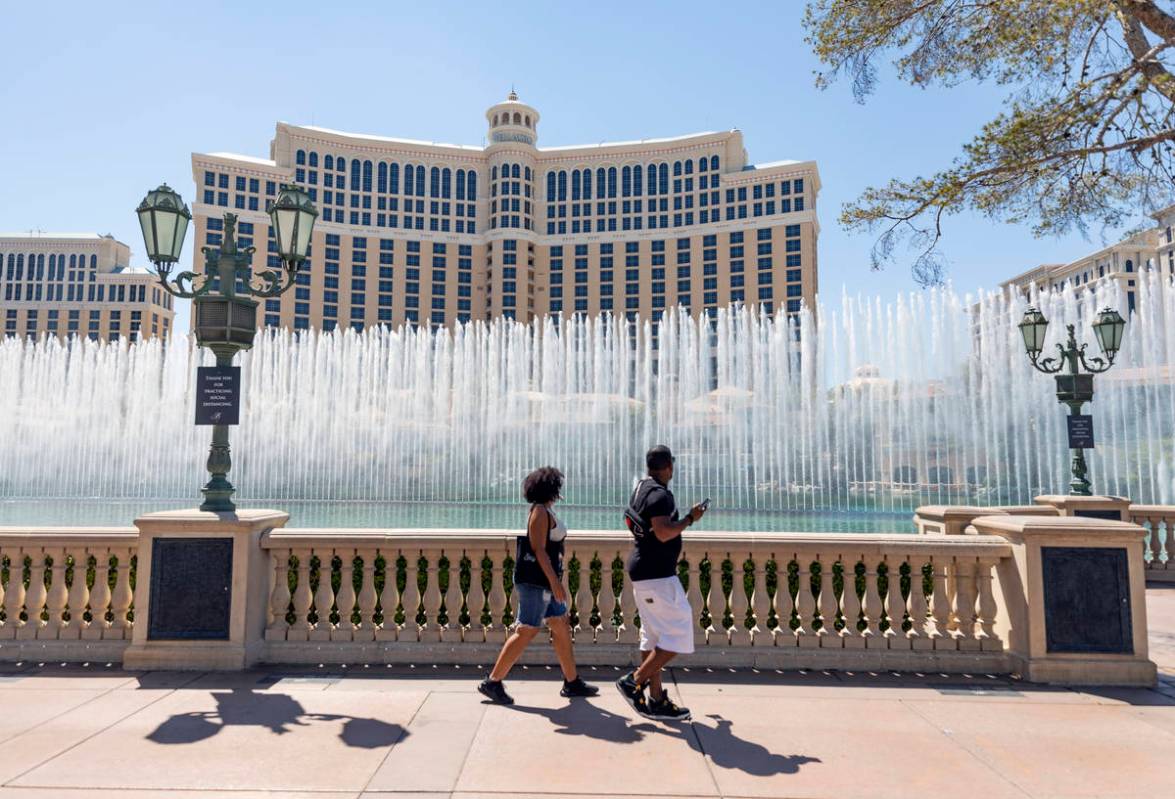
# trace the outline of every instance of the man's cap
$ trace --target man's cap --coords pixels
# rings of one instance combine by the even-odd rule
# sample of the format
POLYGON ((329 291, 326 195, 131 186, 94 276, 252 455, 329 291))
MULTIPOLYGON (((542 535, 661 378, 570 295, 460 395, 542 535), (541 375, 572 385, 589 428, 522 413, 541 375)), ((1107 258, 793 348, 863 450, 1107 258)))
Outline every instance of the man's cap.
POLYGON ((674 462, 674 458, 669 447, 665 445, 656 445, 649 449, 646 455, 646 464, 648 469, 662 469, 667 467, 674 462))

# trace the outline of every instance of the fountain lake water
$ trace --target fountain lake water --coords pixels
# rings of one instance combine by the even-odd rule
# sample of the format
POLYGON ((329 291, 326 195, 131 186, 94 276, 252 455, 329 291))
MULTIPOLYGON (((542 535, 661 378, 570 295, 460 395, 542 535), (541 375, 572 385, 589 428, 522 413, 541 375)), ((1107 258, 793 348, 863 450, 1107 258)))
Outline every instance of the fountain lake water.
MULTIPOLYGON (((518 501, 519 480, 533 466, 552 463, 565 471, 567 505, 614 509, 622 504, 650 443, 668 443, 678 455, 675 491, 684 500, 712 497, 717 508, 739 511, 727 525, 769 530, 774 514, 903 514, 922 503, 1029 502, 1036 493, 1068 491, 1064 409, 1055 401, 1053 381, 1030 368, 1016 326, 1027 302, 997 294, 969 298, 943 288, 910 295, 891 304, 850 295, 802 314, 795 324, 742 309, 722 310, 712 324, 670 312, 658 327, 609 318, 469 325, 456 330, 369 329, 363 333, 263 332, 243 358, 244 396, 240 426, 233 430, 233 481, 242 500, 311 507, 310 519, 379 521, 379 508, 407 502, 427 524, 431 507, 481 508, 518 501), (322 515, 337 503, 376 511, 322 515)), ((113 343, 3 340, 0 347, 0 523, 26 522, 31 499, 45 523, 59 522, 65 505, 89 507, 126 500, 136 509, 191 500, 206 477, 203 467, 210 431, 192 426, 195 365, 212 362, 183 336, 169 342, 113 343)), ((1116 366, 1097 381, 1092 411, 1098 447, 1088 457, 1094 489, 1152 503, 1175 501, 1175 290, 1158 275, 1139 275, 1136 303, 1116 366)), ((1114 280, 1047 294, 1036 299, 1051 323, 1049 349, 1069 322, 1096 349, 1089 323, 1103 305, 1126 309, 1124 289, 1114 280)), ((581 510, 584 526, 612 526, 613 509, 600 515, 581 510)))

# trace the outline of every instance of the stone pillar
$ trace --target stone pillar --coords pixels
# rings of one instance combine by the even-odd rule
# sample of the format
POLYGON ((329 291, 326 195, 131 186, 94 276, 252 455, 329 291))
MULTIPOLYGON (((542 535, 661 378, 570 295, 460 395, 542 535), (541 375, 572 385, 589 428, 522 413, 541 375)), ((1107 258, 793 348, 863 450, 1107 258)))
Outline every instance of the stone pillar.
POLYGON ((1128 521, 1129 498, 1106 496, 1045 495, 1033 498, 1037 505, 1054 507, 1059 515, 1065 517, 1083 517, 1109 520, 1128 521))
POLYGON ((256 663, 263 654, 271 566, 268 554, 260 549, 260 539, 267 531, 284 526, 290 515, 277 510, 239 510, 234 513, 215 513, 191 509, 148 514, 135 521, 139 534, 133 641, 124 653, 123 664, 126 669, 242 670, 256 663))
POLYGON ((999 586, 993 598, 999 607, 994 635, 1005 640, 1013 666, 1028 681, 1069 685, 1151 686, 1156 682, 1156 665, 1148 659, 1147 625, 1143 552, 1144 529, 1136 524, 1085 517, 995 515, 977 518, 972 522, 976 534, 1001 536, 1013 546, 1013 558, 1000 560, 997 572, 999 586))

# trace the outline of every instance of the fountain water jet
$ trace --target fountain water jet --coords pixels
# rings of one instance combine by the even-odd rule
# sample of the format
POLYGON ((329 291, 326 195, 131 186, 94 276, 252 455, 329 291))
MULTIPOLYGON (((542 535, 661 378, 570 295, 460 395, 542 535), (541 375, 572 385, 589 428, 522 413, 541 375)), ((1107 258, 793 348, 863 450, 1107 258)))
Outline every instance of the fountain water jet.
MULTIPOLYGON (((601 318, 524 325, 503 321, 438 331, 372 328, 361 334, 262 332, 243 360, 245 404, 233 442, 234 480, 243 499, 487 502, 515 501, 520 477, 533 466, 552 462, 567 472, 566 501, 584 505, 620 505, 650 443, 669 443, 679 455, 678 490, 689 496, 712 496, 719 507, 774 510, 904 510, 921 503, 1028 502, 1035 493, 1063 491, 1068 479, 1064 418, 1049 381, 1033 371, 1023 354, 1016 324, 1027 302, 994 294, 971 299, 944 288, 911 295, 891 304, 851 295, 801 314, 795 324, 744 309, 722 310, 712 324, 670 312, 658 326, 601 318)), ((193 498, 202 481, 206 432, 191 425, 195 365, 211 361, 181 336, 168 344, 0 341, 0 498, 193 498)), ((1089 460, 1095 492, 1125 494, 1141 502, 1171 501, 1175 432, 1175 290, 1158 275, 1139 275, 1136 305, 1115 370, 1098 379, 1093 412, 1099 445, 1089 460)), ((1059 333, 1068 321, 1086 328, 1100 306, 1125 307, 1118 283, 1070 289, 1034 298, 1059 333)))

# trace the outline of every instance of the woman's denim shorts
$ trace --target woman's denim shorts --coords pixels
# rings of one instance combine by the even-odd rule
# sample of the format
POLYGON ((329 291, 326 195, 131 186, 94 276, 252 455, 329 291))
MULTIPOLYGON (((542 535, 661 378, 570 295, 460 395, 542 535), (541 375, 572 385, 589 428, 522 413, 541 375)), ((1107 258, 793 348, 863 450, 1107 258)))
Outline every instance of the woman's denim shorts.
POLYGON ((540 586, 519 583, 515 585, 518 599, 517 622, 523 626, 534 627, 541 627, 545 619, 559 617, 566 615, 568 611, 566 604, 555 600, 551 591, 540 586))

